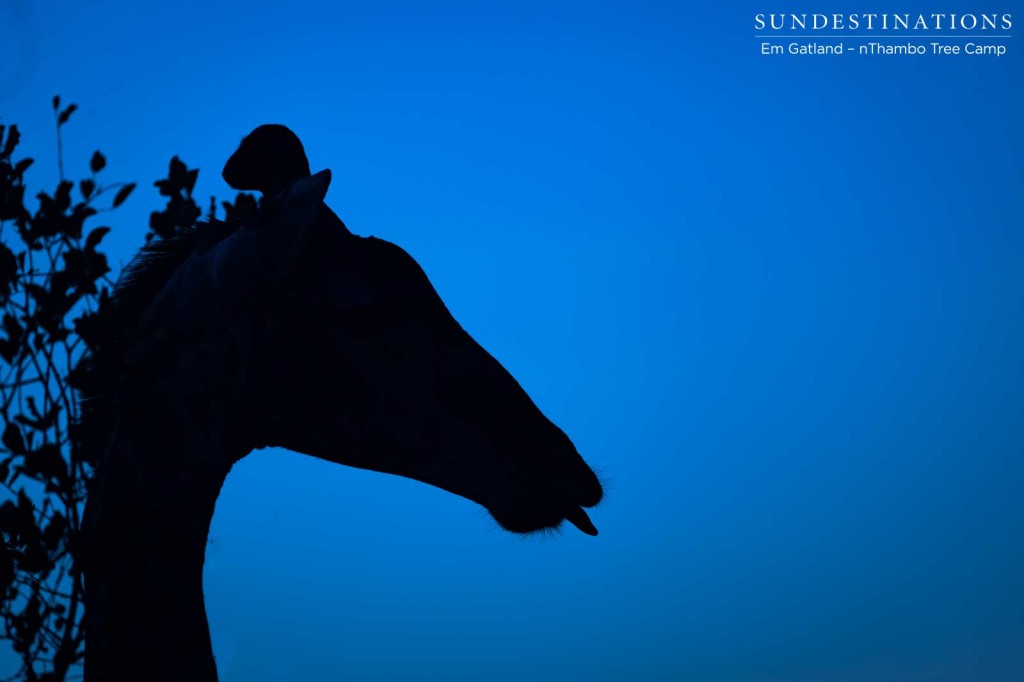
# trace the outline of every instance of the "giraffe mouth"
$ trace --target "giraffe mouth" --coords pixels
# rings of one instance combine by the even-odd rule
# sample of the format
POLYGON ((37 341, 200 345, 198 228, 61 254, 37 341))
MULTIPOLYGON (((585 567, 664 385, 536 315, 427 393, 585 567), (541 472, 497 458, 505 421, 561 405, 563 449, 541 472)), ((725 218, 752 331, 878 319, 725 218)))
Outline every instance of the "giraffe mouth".
POLYGON ((582 532, 591 536, 598 536, 598 530, 582 507, 576 506, 568 511, 564 518, 582 532))
POLYGON ((566 520, 587 536, 598 536, 598 530, 582 507, 576 505, 550 504, 537 504, 534 498, 527 500, 520 499, 519 503, 495 505, 482 505, 504 530, 519 534, 528 535, 548 529, 556 529, 566 520))
POLYGON ((454 491, 476 501, 484 506, 501 527, 510 532, 525 534, 559 528, 565 521, 586 535, 593 537, 600 533, 585 509, 596 506, 601 501, 603 494, 599 481, 589 468, 572 470, 571 463, 557 460, 548 466, 555 470, 544 473, 523 473, 509 478, 512 483, 502 494, 477 497, 470 493, 454 491))

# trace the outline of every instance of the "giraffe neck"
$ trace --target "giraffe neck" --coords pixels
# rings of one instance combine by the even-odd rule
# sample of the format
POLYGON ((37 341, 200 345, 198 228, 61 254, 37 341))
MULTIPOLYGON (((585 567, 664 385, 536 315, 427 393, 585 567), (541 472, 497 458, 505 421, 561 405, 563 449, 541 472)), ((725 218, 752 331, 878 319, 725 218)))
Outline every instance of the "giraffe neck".
POLYGON ((153 453, 137 452, 116 441, 109 449, 90 490, 83 526, 85 543, 86 635, 85 682, 117 682, 143 679, 158 682, 216 682, 217 676, 205 610, 202 583, 205 549, 216 500, 230 465, 207 464, 203 457, 153 457, 153 453))

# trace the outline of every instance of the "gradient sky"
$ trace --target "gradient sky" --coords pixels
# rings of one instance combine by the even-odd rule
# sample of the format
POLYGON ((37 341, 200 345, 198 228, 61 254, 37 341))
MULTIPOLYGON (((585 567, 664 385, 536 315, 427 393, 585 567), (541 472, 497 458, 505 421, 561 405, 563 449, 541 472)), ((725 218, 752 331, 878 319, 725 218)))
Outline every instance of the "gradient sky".
MULTIPOLYGON (((367 680, 1007 681, 1024 679, 1024 315, 1024 214, 1020 37, 1004 58, 768 58, 758 55, 752 20, 756 11, 834 11, 834 3, 766 7, 743 1, 713 8, 674 2, 252 2, 7 0, 0 9, 0 116, 23 129, 32 188, 53 187, 56 177, 50 97, 57 92, 81 106, 64 133, 67 173, 81 178, 96 147, 108 155, 107 179, 140 181, 105 243, 117 263, 130 260, 160 199, 152 185, 175 153, 200 170, 198 194, 229 196, 218 170, 243 135, 261 122, 285 122, 303 137, 313 169, 331 168, 335 176, 327 201, 355 232, 395 241, 417 258, 460 323, 506 366, 608 481, 606 501, 591 514, 602 534, 518 539, 499 530, 479 506, 417 482, 332 465, 283 451, 261 451, 236 466, 217 505, 205 577, 208 611, 221 676, 228 682, 367 680)), ((857 10, 907 11, 871 1, 857 10)), ((1002 3, 960 11, 1013 11, 1002 3)))

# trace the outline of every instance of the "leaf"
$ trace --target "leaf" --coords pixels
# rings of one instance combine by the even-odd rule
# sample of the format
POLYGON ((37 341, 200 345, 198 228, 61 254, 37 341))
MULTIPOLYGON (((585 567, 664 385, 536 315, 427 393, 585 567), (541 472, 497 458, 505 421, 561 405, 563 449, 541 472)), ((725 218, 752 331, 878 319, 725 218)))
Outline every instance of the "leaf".
POLYGON ((60 485, 67 479, 67 464, 61 453, 60 447, 52 443, 41 446, 38 450, 25 456, 24 468, 25 474, 40 482, 50 482, 60 485))
POLYGON ((14 167, 14 174, 19 177, 23 175, 23 174, 35 161, 31 158, 22 158, 14 167))
POLYGON ((172 157, 169 163, 169 178, 181 180, 187 171, 187 165, 176 155, 172 157))
MULTIPOLYGON (((46 308, 50 303, 52 298, 48 290, 41 286, 32 282, 29 282, 24 285, 24 289, 40 307, 46 308)), ((67 257, 65 253, 65 258, 67 257)))
POLYGON ((80 190, 84 198, 87 199, 91 196, 95 188, 95 182, 90 179, 83 179, 80 183, 80 190))
POLYGON ((65 180, 60 182, 53 196, 54 206, 59 213, 63 214, 71 205, 71 191, 73 188, 73 181, 65 180))
POLYGON ((10 156, 20 141, 20 133, 16 125, 11 125, 8 129, 7 139, 2 151, 0 151, 0 159, 6 158, 10 156))
MULTIPOLYGON (((9 500, 0 505, 0 541, 4 535, 13 536, 15 528, 18 523, 18 515, 17 508, 13 501, 9 500)), ((4 463, 9 464, 12 458, 7 458, 4 463)), ((10 543, 0 542, 1 545, 10 543)))
POLYGON ((77 104, 71 104, 61 112, 58 118, 58 125, 62 125, 66 123, 69 119, 72 114, 77 110, 77 104))
POLYGON ((36 419, 40 419, 41 415, 38 410, 38 408, 35 399, 31 396, 27 396, 26 400, 29 410, 36 419))
POLYGON ((54 95, 52 99, 53 110, 56 112, 60 106, 61 100, 59 95, 54 95))
POLYGON ((97 246, 98 246, 104 236, 110 232, 111 228, 105 226, 93 229, 86 238, 85 243, 85 250, 93 250, 97 246))
POLYGON ((40 431, 45 431, 53 427, 56 423, 61 410, 60 403, 55 403, 45 415, 41 415, 33 402, 28 405, 35 419, 27 417, 23 414, 15 415, 14 421, 33 430, 40 431))
POLYGON ((199 169, 192 169, 187 172, 187 179, 185 185, 187 191, 190 196, 196 183, 199 169))
POLYGON ((93 174, 101 172, 106 165, 106 160, 102 153, 98 151, 95 151, 90 161, 90 168, 93 174))
MULTIPOLYGON (((54 551, 64 537, 67 526, 66 518, 59 511, 54 513, 50 521, 47 525, 42 534, 42 541, 45 547, 50 551, 54 551)), ((51 610, 55 613, 64 613, 64 604, 59 604, 51 610)))
POLYGON ((14 423, 8 422, 2 436, 2 443, 11 452, 15 454, 25 454, 27 450, 21 431, 14 423))
POLYGON ((187 190, 188 176, 188 170, 186 165, 177 156, 173 156, 169 164, 169 169, 167 179, 169 181, 171 194, 182 190, 187 190))
POLYGON ((35 430, 41 430, 41 424, 37 421, 30 418, 22 414, 16 415, 13 419, 17 423, 35 430))
POLYGON ((18 274, 18 267, 17 260, 14 254, 4 243, 0 242, 0 303, 6 302, 6 298, 10 293, 13 286, 16 283, 18 274))
POLYGON ((4 329, 7 334, 7 338, 0 337, 0 356, 8 362, 12 362, 22 347, 22 343, 25 336, 24 330, 17 318, 9 313, 3 315, 3 321, 4 329))
POLYGON ((127 183, 120 188, 115 196, 113 203, 113 207, 115 208, 121 205, 128 197, 134 189, 136 185, 135 183, 127 183))

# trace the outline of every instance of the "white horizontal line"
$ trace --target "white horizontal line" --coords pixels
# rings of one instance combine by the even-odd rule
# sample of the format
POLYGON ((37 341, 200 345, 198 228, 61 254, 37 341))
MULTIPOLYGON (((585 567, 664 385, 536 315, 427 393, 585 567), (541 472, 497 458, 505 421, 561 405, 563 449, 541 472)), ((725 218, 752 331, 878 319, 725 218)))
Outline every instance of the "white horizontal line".
POLYGON ((948 35, 897 35, 877 36, 831 35, 805 35, 755 34, 754 38, 811 38, 834 39, 863 39, 867 40, 874 39, 915 39, 919 40, 924 39, 938 38, 951 39, 995 39, 1012 38, 1012 35, 999 35, 995 36, 979 35, 960 35, 956 36, 948 35))

